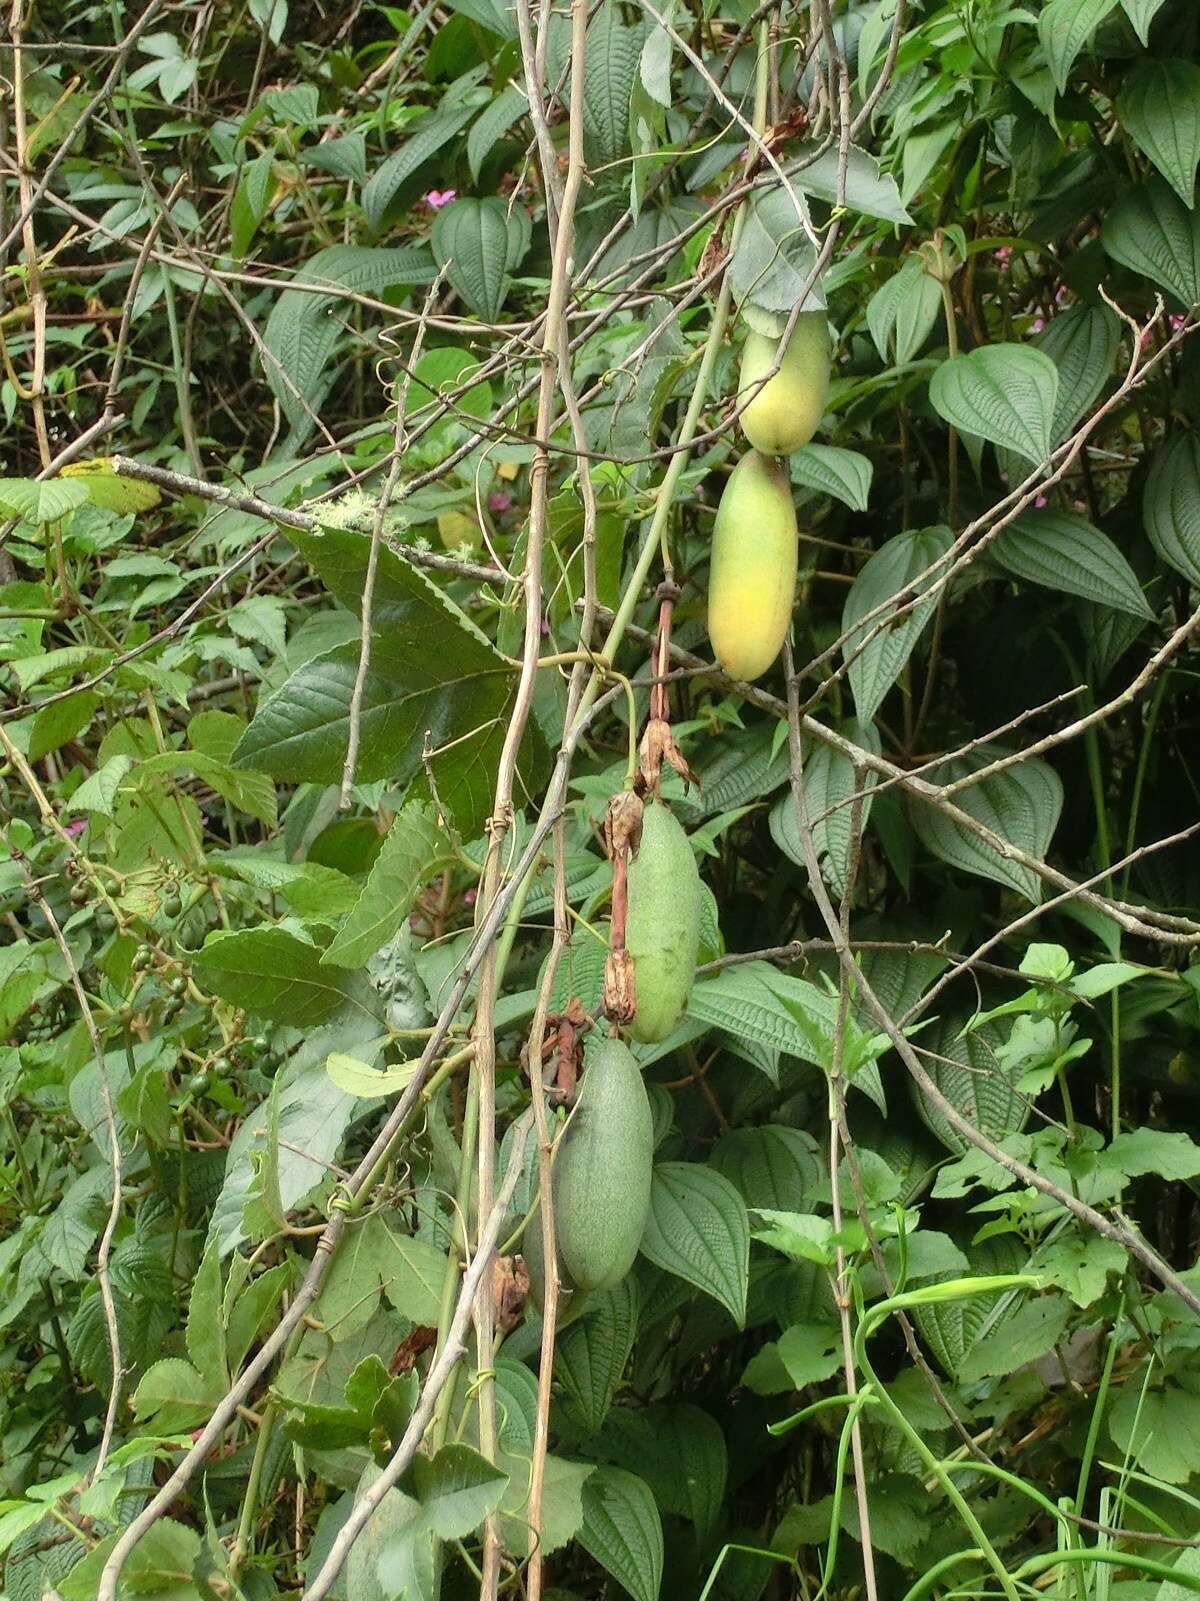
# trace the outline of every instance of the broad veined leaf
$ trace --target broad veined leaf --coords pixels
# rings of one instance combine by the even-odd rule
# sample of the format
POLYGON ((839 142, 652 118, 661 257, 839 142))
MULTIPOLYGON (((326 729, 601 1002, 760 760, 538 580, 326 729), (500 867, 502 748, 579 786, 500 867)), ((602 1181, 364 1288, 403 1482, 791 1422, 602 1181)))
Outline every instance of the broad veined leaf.
POLYGON ((484 199, 468 198, 457 200, 439 211, 432 229, 432 249, 439 266, 445 268, 451 284, 470 309, 489 323, 498 319, 511 283, 511 275, 527 252, 531 238, 531 221, 523 208, 493 195, 484 199))
POLYGON ((652 1493, 643 1480, 619 1467, 603 1466, 593 1470, 583 1487, 583 1522, 578 1537, 581 1544, 636 1601, 657 1601, 661 1584, 664 1554, 661 1520, 652 1493))
MULTIPOLYGON (((511 688, 510 672, 493 646, 459 609, 395 549, 385 545, 380 551, 373 611, 371 663, 363 699, 358 777, 362 783, 386 777, 403 782, 420 774, 426 733, 430 734, 439 796, 463 834, 472 837, 486 820, 511 688)), ((352 641, 305 662, 276 693, 261 703, 235 754, 237 764, 257 767, 290 782, 338 783, 348 740, 350 698, 358 666, 359 645, 352 641)), ((321 534, 292 536, 335 596, 350 609, 358 609, 370 542, 364 534, 329 528, 321 534)), ((533 789, 546 757, 539 733, 531 726, 523 772, 533 789)))
POLYGON ((1045 461, 1050 452, 1059 381, 1057 367, 1047 355, 1031 346, 1001 343, 981 347, 964 355, 949 358, 939 366, 930 382, 930 400, 937 413, 961 431, 1011 450, 1037 464, 1045 461))
POLYGON ((264 331, 264 345, 272 358, 264 364, 265 375, 292 428, 305 432, 311 423, 305 406, 316 410, 328 387, 326 371, 345 324, 335 311, 341 293, 377 294, 394 285, 425 285, 435 278, 435 264, 423 247, 378 248, 344 244, 331 246, 314 255, 298 276, 299 281, 329 287, 329 294, 299 289, 284 290, 273 306, 264 331))
MULTIPOLYGON (((844 203, 847 209, 899 224, 910 224, 913 220, 902 203, 895 179, 882 171, 876 158, 857 146, 851 145, 847 151, 844 172, 844 203)), ((795 161, 787 164, 784 169, 790 180, 797 188, 831 204, 837 203, 841 153, 835 148, 800 145, 795 161)))
MULTIPOLYGON (((701 816, 708 817, 726 812, 770 794, 787 781, 789 764, 786 742, 776 743, 774 726, 764 723, 742 730, 732 731, 711 758, 707 758, 698 769, 699 793, 694 799, 701 816)), ((690 796, 685 805, 693 804, 690 796)))
POLYGON ((83 484, 91 503, 122 516, 146 510, 159 504, 162 492, 155 485, 118 475, 108 458, 94 458, 64 465, 60 470, 61 476, 83 484))
POLYGON ((624 24, 616 0, 603 0, 588 26, 586 43, 584 99, 584 131, 589 163, 592 168, 617 161, 628 152, 631 95, 638 74, 644 30, 624 24))
POLYGON ((858 452, 809 442, 794 453, 788 462, 793 483, 831 495, 857 511, 866 511, 874 467, 869 458, 858 452))
POLYGON ((1154 176, 1147 184, 1122 194, 1102 224, 1101 238, 1108 255, 1171 293, 1187 310, 1200 301, 1200 212, 1190 210, 1166 182, 1154 176))
POLYGON ((244 167, 233 198, 230 213, 231 245, 234 256, 239 259, 245 256, 267 210, 272 190, 275 155, 273 149, 268 149, 244 167))
POLYGON ((38 525, 59 520, 90 498, 86 485, 78 479, 62 478, 39 480, 12 477, 0 479, 0 512, 6 516, 20 518, 31 524, 38 525))
POLYGON ((949 530, 937 527, 898 534, 872 555, 857 576, 846 598, 841 626, 848 636, 842 650, 849 665, 849 677, 859 718, 866 723, 872 719, 901 672, 934 610, 936 597, 923 598, 893 625, 885 612, 856 628, 855 624, 893 597, 896 608, 928 589, 933 579, 927 571, 951 546, 949 530))
POLYGON ((1185 1484, 1200 1468, 1200 1397, 1169 1379, 1160 1387, 1152 1383, 1143 1388, 1143 1373, 1136 1372, 1123 1384, 1110 1416, 1110 1430, 1119 1450, 1130 1455, 1143 1471, 1170 1484, 1185 1484))
POLYGON ((469 91, 441 106, 420 121, 402 146, 392 154, 363 186, 362 199, 365 216, 372 233, 377 233, 388 207, 402 184, 459 132, 479 109, 478 96, 469 91))
POLYGON ((1054 590, 1064 592, 1150 620, 1154 614, 1130 565, 1112 540, 1081 517, 1057 510, 1041 509, 1025 513, 997 535, 987 546, 990 555, 1016 576, 1054 590))
POLYGON ((1117 0, 1048 0, 1038 18, 1039 35, 1059 92, 1064 94, 1072 64, 1098 26, 1113 8, 1117 0))
POLYGON ((281 927, 264 927, 215 932, 192 960, 196 976, 205 989, 257 1016, 301 1029, 316 1027, 349 1010, 377 1020, 380 1002, 371 986, 359 975, 321 966, 321 949, 281 927))
POLYGON ((941 291, 937 281, 925 271, 920 255, 908 254, 900 268, 875 291, 866 307, 867 324, 881 359, 903 365, 916 356, 931 333, 942 307, 941 291))
POLYGON ((698 1164, 671 1162, 654 1167, 650 1212, 641 1246, 642 1254, 660 1268, 696 1286, 722 1304, 741 1327, 744 1323, 749 1266, 749 1222, 745 1202, 729 1180, 713 1169, 698 1164))
POLYGON ((527 110, 528 103, 525 96, 514 84, 510 84, 501 93, 479 112, 471 126, 467 141, 468 162, 473 180, 477 182, 484 161, 492 149, 527 110))
POLYGON ((611 1290, 590 1296, 583 1318, 566 1332, 559 1343, 554 1370, 589 1431, 599 1432, 621 1380, 636 1338, 638 1318, 638 1286, 632 1273, 611 1290))
POLYGON ((1122 6, 1143 45, 1148 45, 1150 28, 1157 13, 1164 4, 1164 0, 1122 0, 1122 6))
POLYGON ((792 1211, 800 1211, 805 1198, 815 1194, 822 1182, 823 1163, 814 1138, 804 1131, 780 1124, 768 1124, 761 1127, 730 1130, 719 1139, 712 1155, 712 1164, 735 1185, 748 1207, 792 1211))
MULTIPOLYGON (((1017 1091, 1015 1081, 1021 1070, 1011 1071, 997 1055, 997 1048, 1003 1044, 1006 1031, 999 1023, 987 1023, 963 1036, 962 1029, 968 1019, 960 1016, 939 1019, 919 1039, 925 1067, 942 1095, 980 1132, 997 1141, 1024 1128, 1031 1112, 1030 1098, 1017 1091)), ((913 1083, 913 1093, 922 1116, 931 1131, 951 1150, 961 1154, 972 1148, 968 1140, 947 1119, 944 1113, 913 1083)))
MULTIPOLYGON (((788 193, 780 183, 757 194, 749 204, 741 236, 729 266, 732 285, 738 297, 767 312, 790 313, 799 303, 817 260, 810 236, 811 225, 806 200, 797 188, 788 193)), ((808 287, 802 306, 807 311, 823 309, 826 303, 819 279, 808 287)))
MULTIPOLYGON (((1019 1292, 1001 1292, 989 1291, 948 1300, 933 1300, 913 1308, 913 1316, 922 1337, 946 1373, 955 1378, 963 1361, 976 1342, 1014 1313, 1019 1302, 1019 1292)), ((970 1248, 971 1273, 981 1276, 998 1276, 1015 1273, 1025 1268, 1026 1254, 1014 1235, 988 1238, 970 1248)), ((952 1272, 937 1277, 952 1278, 959 1274, 952 1272)))
POLYGON ((1143 519, 1146 532, 1160 559, 1195 585, 1200 583, 1200 436, 1190 431, 1167 441, 1156 453, 1147 479, 1143 501, 1143 519))
POLYGON ((441 1447, 433 1458, 418 1454, 414 1464, 414 1478, 420 1501, 428 1522, 440 1538, 448 1540, 464 1539, 497 1507, 509 1478, 468 1445, 452 1443, 441 1447))
POLYGON ((395 816, 357 902, 329 949, 322 956, 323 964, 359 968, 395 934, 408 917, 419 889, 451 855, 448 837, 440 825, 434 806, 418 801, 410 802, 395 816))
MULTIPOLYGON (((868 791, 861 805, 861 826, 865 829, 871 810, 870 791, 877 781, 877 775, 864 769, 856 779, 852 761, 829 745, 817 744, 810 747, 804 759, 804 796, 815 847, 826 880, 839 896, 844 889, 849 866, 853 812, 849 799, 858 788, 868 791)), ((770 813, 769 824, 773 840, 791 860, 801 866, 805 865, 796 811, 790 789, 781 796, 770 813)), ((873 724, 849 718, 837 730, 859 747, 879 755, 881 748, 879 735, 873 724)))
POLYGON ((1080 303, 1056 315, 1034 339, 1036 347, 1053 361, 1058 372, 1059 382, 1051 429, 1051 443, 1056 444, 1066 437, 1080 417, 1090 410, 1112 372, 1120 342, 1121 326, 1115 314, 1106 306, 1080 303))
POLYGON ((661 1511, 690 1520, 702 1539, 710 1531, 719 1514, 728 1472, 727 1448, 720 1424, 707 1412, 691 1404, 661 1404, 638 1410, 623 1407, 611 1414, 601 1437, 604 1453, 622 1463, 648 1484, 661 1511))
MULTIPOLYGON (((1038 758, 1031 758, 958 791, 953 803, 1002 838, 1035 858, 1044 859, 1063 805, 1062 783, 1054 769, 1038 758)), ((917 834, 930 852, 953 867, 1012 888, 1035 904, 1040 899, 1041 880, 1032 869, 1007 858, 930 803, 914 799, 911 814, 917 834)), ((929 774, 933 784, 946 784, 987 766, 1007 752, 996 746, 985 746, 964 756, 952 758, 929 774)))
POLYGON ((1182 59, 1172 58, 1142 62, 1131 72, 1124 83, 1117 100, 1118 115, 1127 132, 1190 209, 1193 203, 1196 170, 1200 160, 1200 66, 1182 59))

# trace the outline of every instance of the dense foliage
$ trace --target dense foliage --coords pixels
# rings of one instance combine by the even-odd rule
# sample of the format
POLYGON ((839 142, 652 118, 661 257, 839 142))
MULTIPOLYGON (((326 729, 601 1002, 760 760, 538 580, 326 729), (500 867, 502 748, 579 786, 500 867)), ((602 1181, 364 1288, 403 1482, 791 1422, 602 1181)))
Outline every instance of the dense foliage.
POLYGON ((597 0, 550 4, 13 0, 0 58, 0 434, 0 1092, 0 1544, 5 1600, 529 1597, 1020 1597, 1176 1601, 1200 1586, 1200 745, 1200 341, 1200 12, 1194 0, 597 0))

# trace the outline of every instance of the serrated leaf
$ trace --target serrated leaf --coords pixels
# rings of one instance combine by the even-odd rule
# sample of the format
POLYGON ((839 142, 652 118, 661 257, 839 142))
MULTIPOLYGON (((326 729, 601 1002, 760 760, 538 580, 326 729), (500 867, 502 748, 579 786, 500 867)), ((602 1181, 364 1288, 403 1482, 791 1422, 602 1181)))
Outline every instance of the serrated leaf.
POLYGON ((1125 81, 1117 100, 1118 117, 1131 137, 1189 208, 1193 205, 1196 169, 1200 161, 1200 67, 1190 61, 1172 58, 1140 63, 1125 81))
POLYGON ((1028 511, 999 533, 988 545, 989 554, 1010 572, 1030 582, 1151 620, 1154 614, 1130 565, 1112 540, 1081 517, 1054 509, 1028 511))
POLYGON ((368 226, 372 233, 377 233, 388 207, 399 188, 461 130, 477 111, 477 106, 470 97, 440 107, 421 120, 402 146, 391 155, 363 186, 362 203, 368 226))
POLYGON ((1168 1182, 1186 1181, 1200 1176, 1200 1147, 1187 1134, 1143 1127, 1119 1134, 1114 1138, 1104 1156, 1105 1166, 1113 1165, 1130 1178, 1153 1174, 1168 1182))
MULTIPOLYGON (((748 206, 739 243, 729 265, 730 280, 737 296, 766 311, 790 313, 798 304, 815 265, 816 254, 805 226, 809 213, 803 194, 796 189, 789 193, 778 183, 756 194, 748 206)), ((824 294, 819 280, 809 287, 802 304, 805 311, 824 309, 824 294)))
POLYGON ((1164 4, 1164 0, 1122 0, 1123 7, 1143 46, 1148 45, 1150 28, 1155 16, 1164 4))
MULTIPOLYGON (((847 209, 898 224, 911 224, 912 218, 903 205, 894 177, 882 170, 876 158, 858 146, 850 145, 845 155, 844 172, 844 203, 847 209)), ((839 170, 842 166, 842 155, 839 149, 801 144, 797 150, 795 162, 785 166, 785 171, 796 188, 834 205, 838 199, 839 170)))
POLYGON ((19 518, 31 524, 38 525, 59 520, 89 498, 86 485, 77 479, 63 478, 40 480, 11 477, 0 479, 0 511, 7 517, 19 518))
POLYGON ((617 0, 604 0, 588 25, 586 43, 584 99, 584 133, 589 165, 592 169, 615 162, 628 153, 631 95, 638 72, 643 38, 642 29, 628 26, 622 21, 617 0))
POLYGON ((852 584, 843 609, 842 627, 848 636, 843 647, 858 716, 864 722, 870 722, 902 670, 934 610, 936 597, 921 600, 896 624, 888 626, 886 613, 855 628, 856 623, 894 596, 897 608, 915 593, 923 593, 933 581, 926 570, 951 547, 949 530, 938 527, 896 535, 870 557, 852 584))
POLYGON ((942 309, 942 298, 938 283, 925 271, 920 257, 914 254, 906 257, 900 269, 876 290, 866 307, 867 324, 881 359, 903 365, 912 360, 927 340, 942 309))
POLYGON ((472 178, 477 183, 483 162, 494 147, 527 110, 528 103, 524 94, 515 85, 510 84, 477 114, 468 134, 467 145, 468 162, 472 178))
MULTIPOLYGON (((426 731, 431 731, 436 749, 432 761, 440 800, 468 838, 482 826, 492 802, 492 779, 504 734, 504 720, 512 689, 510 670, 489 641, 455 604, 390 546, 380 549, 374 600, 371 660, 362 705, 359 781, 389 778, 402 784, 420 775, 426 731)), ((304 663, 279 689, 260 704, 236 751, 235 764, 256 767, 289 782, 339 783, 348 739, 350 697, 358 668, 359 644, 353 640, 304 663)), ((371 541, 366 535, 330 528, 320 534, 294 533, 293 538, 339 601, 350 609, 358 609, 371 541)), ((536 790, 546 751, 536 728, 529 729, 522 779, 536 790)))
POLYGON ((322 967, 320 949, 282 927, 262 927, 214 933, 192 960, 198 982, 207 990, 253 1014, 296 1028, 311 1029, 349 1010, 377 1020, 380 1004, 372 988, 359 975, 322 967))
POLYGON ((1093 1304, 1105 1291, 1110 1274, 1123 1274, 1128 1261, 1128 1251, 1118 1243, 1094 1235, 1066 1234, 1044 1244, 1034 1255, 1029 1266, 1044 1284, 1062 1289, 1078 1307, 1085 1308, 1093 1304))
POLYGON ((643 1480, 621 1468, 601 1465, 592 1472, 582 1489, 583 1520, 578 1539, 591 1556, 637 1601, 657 1601, 660 1592, 664 1555, 662 1525, 653 1495, 643 1480))
POLYGON ((601 1429, 633 1348, 638 1322, 638 1286, 632 1273, 611 1290, 590 1297, 583 1318, 561 1338, 554 1371, 588 1429, 594 1433, 601 1429))
MULTIPOLYGON (((912 1314, 922 1336, 946 1374, 956 1376, 967 1354, 981 1336, 1013 1315, 1018 1300, 1013 1293, 990 1291, 943 1301, 931 1301, 914 1308, 912 1314)), ((970 1258, 973 1273, 988 1276, 1016 1272, 1025 1266, 1025 1255, 1014 1236, 991 1237, 971 1247, 970 1258)))
MULTIPOLYGON (((858 786, 869 791, 877 783, 877 775, 864 769, 856 781, 853 762, 829 745, 817 744, 804 756, 804 801, 813 833, 813 841, 824 877, 838 895, 843 892, 849 867, 853 815, 851 805, 845 803, 858 786)), ((797 866, 805 865, 796 809, 790 790, 779 797, 769 816, 770 831, 776 844, 797 866)), ((848 718, 837 730, 860 748, 879 754, 882 746, 875 725, 848 718)), ((861 806, 861 826, 865 829, 871 811, 871 799, 868 793, 861 806)))
POLYGON ((395 815, 358 900, 330 947, 321 958, 323 964, 359 968, 387 942, 407 920, 419 889, 451 855, 448 838, 440 825, 433 805, 412 800, 395 815))
POLYGON ((1057 402, 1059 381, 1057 368, 1046 354, 1030 346, 998 342, 942 362, 931 379, 929 393, 934 410, 962 433, 976 436, 1039 464, 1048 458, 1052 441, 1052 426, 1057 402))
MULTIPOLYGON (((1063 805, 1063 787, 1055 770, 1039 759, 1033 757, 955 793, 954 804, 1001 837, 1038 859, 1044 859, 1063 805)), ((912 821, 919 837, 931 853, 955 868, 1010 887, 1035 904, 1040 900, 1041 881, 1035 871, 1007 858, 929 803, 913 800, 912 821)), ((1006 754, 1000 747, 988 746, 942 764, 929 775, 932 783, 943 785, 978 770, 1006 754)))
POLYGON ((1025 1301, 1003 1324, 975 1342, 959 1366, 959 1376, 967 1383, 983 1378, 1007 1376, 1026 1363, 1034 1361, 1051 1351, 1065 1332, 1072 1313, 1070 1301, 1059 1295, 1048 1295, 1025 1301))
MULTIPOLYGON (((1020 1074, 1007 1068, 996 1053, 1004 1038, 1003 1029, 990 1022, 963 1036, 964 1016, 953 1016, 937 1020, 919 1042, 927 1054, 922 1058, 928 1074, 947 1101, 978 1130, 996 1142, 1025 1128, 1031 1112, 1030 1098, 1017 1090, 1015 1080, 1020 1074)), ((949 1150, 962 1154, 974 1147, 949 1121, 942 1111, 914 1083, 912 1092, 925 1123, 949 1150)))
POLYGON ((1101 227, 1102 244, 1111 257, 1170 292, 1189 311, 1200 299, 1200 213, 1190 210, 1166 182, 1156 177, 1143 186, 1125 191, 1112 208, 1101 227))
POLYGON ((712 1153, 712 1164, 735 1185, 748 1207, 782 1210, 800 1210, 804 1197, 814 1195, 822 1181, 823 1165, 815 1140, 807 1132, 779 1124, 768 1124, 762 1127, 731 1130, 720 1138, 712 1153))
POLYGON ((696 1164, 673 1162, 655 1165, 652 1187, 650 1212, 641 1246, 642 1253, 657 1266, 697 1287, 724 1305, 740 1327, 744 1324, 749 1265, 749 1223, 745 1203, 729 1180, 713 1169, 696 1164))
POLYGON ((510 205, 495 195, 484 199, 468 198, 457 200, 439 211, 432 229, 432 249, 439 266, 446 269, 450 283, 473 312, 491 323, 498 319, 511 284, 511 274, 525 256, 531 240, 531 224, 527 213, 518 205, 510 205))
POLYGON ((1200 1397, 1169 1380, 1164 1386, 1143 1389, 1141 1374, 1136 1373, 1119 1387, 1119 1394, 1111 1410, 1109 1427, 1119 1451, 1130 1455, 1144 1472, 1169 1484, 1185 1484, 1200 1468, 1200 1397))
POLYGON ((1064 93, 1071 68, 1076 58, 1095 30, 1116 4, 1116 0, 1048 0, 1038 18, 1039 35, 1059 93, 1064 93))
POLYGON ((267 150, 243 168, 230 209, 230 242, 233 255, 239 260, 245 256, 266 212, 271 194, 274 164, 274 150, 267 150))
POLYGON ((464 1444, 454 1443, 443 1446, 432 1459, 418 1454, 414 1464, 414 1476, 421 1504, 430 1525, 441 1539, 451 1540, 464 1539, 498 1506, 509 1476, 495 1467, 477 1452, 464 1444))
POLYGON ((1105 305, 1096 306, 1080 303, 1056 315, 1034 339, 1035 346, 1053 361, 1058 371, 1059 385, 1051 429, 1051 443, 1056 444, 1066 437, 1080 417, 1090 410, 1111 374, 1120 343, 1121 326, 1115 314, 1105 305))
POLYGON ((1155 454, 1146 483, 1143 500, 1143 519, 1146 533, 1160 559, 1193 584, 1200 584, 1200 434, 1186 433, 1166 441, 1155 454))
POLYGON ((423 247, 383 248, 341 244, 321 250, 307 262, 298 277, 301 281, 330 287, 329 295, 300 289, 285 290, 274 303, 264 330, 264 344, 272 359, 264 363, 265 378, 293 429, 304 432, 311 424, 305 404, 316 410, 328 386, 326 371, 343 330, 343 320, 333 312, 342 292, 376 294, 395 285, 425 285, 436 276, 433 260, 423 247))
POLYGON ((866 511, 873 474, 873 464, 869 458, 858 452, 837 447, 808 443, 792 454, 789 461, 790 475, 793 483, 831 495, 857 511, 866 511))
POLYGON ((366 182, 366 138, 360 129, 350 133, 306 147, 298 152, 296 158, 299 164, 320 169, 351 180, 361 185, 366 182))

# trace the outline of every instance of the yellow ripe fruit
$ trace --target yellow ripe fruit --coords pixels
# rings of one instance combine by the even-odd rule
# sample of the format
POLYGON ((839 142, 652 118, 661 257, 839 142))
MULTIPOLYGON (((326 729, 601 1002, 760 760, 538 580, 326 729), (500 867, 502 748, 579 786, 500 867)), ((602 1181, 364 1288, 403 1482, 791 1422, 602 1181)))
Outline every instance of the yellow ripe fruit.
POLYGON ((787 467, 772 457, 750 451, 735 467, 723 492, 716 519, 710 560, 708 627, 710 640, 718 662, 732 678, 753 682, 775 661, 788 629, 795 597, 798 532, 787 467))
POLYGON ((778 340, 750 330, 743 349, 738 404, 749 401, 739 419, 745 436, 756 450, 769 455, 788 455, 808 442, 818 428, 828 395, 831 357, 828 324, 825 311, 801 312, 785 351, 778 372, 756 391, 754 386, 774 367, 778 340))

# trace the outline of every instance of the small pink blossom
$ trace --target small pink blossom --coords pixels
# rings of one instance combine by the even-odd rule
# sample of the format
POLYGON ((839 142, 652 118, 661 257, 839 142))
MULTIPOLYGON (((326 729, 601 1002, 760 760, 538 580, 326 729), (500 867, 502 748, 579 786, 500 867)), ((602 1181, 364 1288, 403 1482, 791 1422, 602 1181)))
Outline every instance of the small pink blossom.
POLYGON ((1188 319, 1186 314, 1181 313, 1179 314, 1172 314, 1168 319, 1170 328, 1172 332, 1178 332, 1186 323, 1188 319))
POLYGON ((424 199, 426 204, 434 211, 438 210, 458 198, 454 189, 443 191, 434 190, 425 194, 424 199))
POLYGON ((477 898, 477 889, 471 888, 464 891, 463 900, 464 905, 469 906, 474 905, 477 898))
POLYGON ((1045 507, 1048 503, 1047 496, 1043 494, 1039 494, 1035 499, 1034 506, 1039 509, 1045 507))
POLYGON ((1139 339, 1139 349, 1143 350, 1149 347, 1151 340, 1151 327, 1147 326, 1140 330, 1139 339))
POLYGON ((1041 332, 1046 326, 1046 322, 1043 317, 1039 316, 1034 318, 1030 326, 1030 331, 1034 333, 1041 332))
POLYGON ((488 498, 488 509, 494 513, 503 513, 509 510, 513 503, 511 494, 505 491, 492 491, 488 498))
POLYGON ((87 825, 86 820, 81 818, 72 821, 65 825, 65 831, 70 837, 75 837, 84 832, 87 825))
POLYGON ((1005 267, 1009 264, 1012 252, 1011 247, 1003 246, 997 248, 994 253, 995 259, 1001 267, 1005 267))
POLYGON ((550 633, 550 625, 548 619, 543 618, 540 627, 540 632, 542 637, 547 637, 550 633))
POLYGON ((1068 297, 1069 291, 1068 287, 1064 284, 1060 284, 1055 292, 1055 303, 1060 305, 1064 303, 1068 297))

